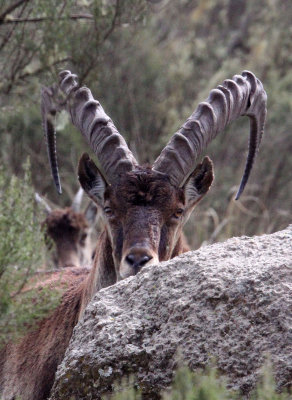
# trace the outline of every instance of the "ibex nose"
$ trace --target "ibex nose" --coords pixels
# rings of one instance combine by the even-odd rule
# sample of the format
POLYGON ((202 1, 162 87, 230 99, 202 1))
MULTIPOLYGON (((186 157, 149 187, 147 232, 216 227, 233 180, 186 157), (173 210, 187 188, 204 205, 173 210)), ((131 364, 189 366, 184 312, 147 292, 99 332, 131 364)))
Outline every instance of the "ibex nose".
POLYGON ((148 261, 152 259, 153 257, 144 250, 140 249, 136 249, 138 250, 133 250, 125 258, 127 263, 133 268, 134 268, 135 274, 145 265, 146 265, 148 261))

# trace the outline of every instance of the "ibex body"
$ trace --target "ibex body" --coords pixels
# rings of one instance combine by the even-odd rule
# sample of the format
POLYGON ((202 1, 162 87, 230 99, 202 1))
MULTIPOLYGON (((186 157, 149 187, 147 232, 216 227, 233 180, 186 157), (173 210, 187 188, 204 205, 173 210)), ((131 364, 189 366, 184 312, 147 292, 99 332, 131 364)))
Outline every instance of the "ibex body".
MULTIPOLYGON (((201 104, 183 126, 172 138, 152 167, 140 167, 124 141, 98 102, 94 100, 88 88, 79 88, 75 75, 64 70, 60 75, 60 88, 66 96, 64 104, 71 115, 72 121, 81 131, 97 156, 104 171, 104 176, 86 153, 81 157, 78 169, 79 180, 82 187, 99 208, 105 227, 98 240, 93 267, 88 275, 77 276, 63 296, 62 303, 52 316, 41 322, 38 330, 24 338, 20 344, 8 346, 2 357, 1 387, 4 399, 11 399, 17 394, 21 394, 23 400, 34 399, 44 399, 49 393, 58 363, 62 360, 74 326, 88 303, 96 291, 136 273, 145 265, 156 264, 160 261, 169 259, 186 251, 182 228, 195 206, 208 191, 213 179, 213 166, 208 156, 196 166, 195 161, 198 155, 215 136, 231 121, 242 115, 249 115, 251 122, 249 153, 246 168, 239 191, 238 197, 246 184, 263 131, 266 112, 266 95, 259 80, 251 72, 244 72, 242 76, 235 76, 211 92, 206 102, 201 104)), ((44 88, 42 99, 43 122, 47 138, 53 176, 58 190, 61 191, 56 160, 54 130, 52 118, 58 108, 52 100, 57 89, 44 88)))

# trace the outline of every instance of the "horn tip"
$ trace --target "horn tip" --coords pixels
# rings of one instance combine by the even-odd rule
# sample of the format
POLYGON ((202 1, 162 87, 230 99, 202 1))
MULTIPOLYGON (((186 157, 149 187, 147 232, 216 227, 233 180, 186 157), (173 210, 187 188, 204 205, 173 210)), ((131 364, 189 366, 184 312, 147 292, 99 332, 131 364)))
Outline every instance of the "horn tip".
POLYGON ((55 186, 58 194, 61 195, 62 193, 62 188, 60 182, 55 182, 55 186))
POLYGON ((239 188, 235 197, 236 202, 238 200, 239 200, 240 197, 244 189, 245 188, 240 186, 240 188, 239 188))

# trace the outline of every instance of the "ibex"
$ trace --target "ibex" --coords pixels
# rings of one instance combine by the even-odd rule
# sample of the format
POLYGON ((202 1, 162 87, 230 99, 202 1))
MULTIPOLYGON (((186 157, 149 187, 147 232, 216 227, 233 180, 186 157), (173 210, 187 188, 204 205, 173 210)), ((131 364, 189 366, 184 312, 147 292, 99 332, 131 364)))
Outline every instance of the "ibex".
MULTIPOLYGON (((56 369, 63 357, 74 327, 93 295, 100 289, 113 284, 119 280, 136 274, 143 267, 173 258, 187 250, 183 243, 182 228, 195 206, 209 190, 213 180, 213 168, 211 160, 206 156, 201 163, 195 165, 195 160, 212 139, 232 121, 245 114, 251 120, 249 150, 245 170, 237 195, 238 199, 246 184, 263 134, 266 111, 266 94, 261 83, 251 72, 245 71, 212 90, 207 100, 201 104, 171 139, 152 166, 140 166, 127 146, 125 141, 99 103, 93 98, 89 89, 78 85, 76 76, 67 71, 61 71, 59 89, 65 96, 63 102, 71 116, 73 123, 85 137, 99 160, 103 174, 87 154, 83 154, 79 162, 78 177, 81 185, 90 198, 98 205, 105 225, 97 243, 97 250, 92 269, 87 277, 78 276, 65 293, 61 304, 50 317, 41 322, 37 330, 26 337, 16 346, 7 346, 1 358, 2 370, 1 385, 4 399, 11 399, 18 394, 25 400, 47 398, 52 386, 56 369)), ((55 132, 52 118, 61 105, 53 101, 57 87, 42 89, 42 112, 53 176, 58 190, 61 191, 55 149, 55 132)))
POLYGON ((84 191, 81 187, 74 197, 70 207, 52 209, 44 199, 36 193, 35 196, 36 200, 42 207, 46 213, 46 217, 42 224, 47 240, 48 249, 53 244, 55 248, 52 254, 54 264, 56 268, 90 266, 92 262, 93 248, 93 244, 91 238, 91 234, 97 211, 96 205, 90 202, 85 211, 81 211, 81 204, 84 191))

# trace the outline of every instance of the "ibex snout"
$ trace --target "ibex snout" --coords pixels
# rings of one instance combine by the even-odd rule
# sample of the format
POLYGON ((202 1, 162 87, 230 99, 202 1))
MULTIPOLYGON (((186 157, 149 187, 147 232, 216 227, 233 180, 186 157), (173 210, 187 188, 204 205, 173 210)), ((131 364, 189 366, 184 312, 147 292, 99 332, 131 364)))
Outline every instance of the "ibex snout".
POLYGON ((154 257, 146 250, 148 249, 140 248, 135 248, 131 250, 131 251, 125 258, 126 263, 133 269, 134 274, 137 274, 141 268, 149 262, 154 257))
POLYGON ((145 266, 156 264, 158 261, 158 257, 152 252, 148 249, 144 247, 134 247, 129 250, 124 257, 120 267, 120 274, 123 279, 129 276, 135 275, 145 266))

